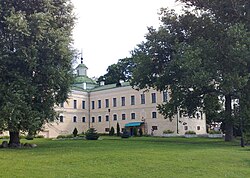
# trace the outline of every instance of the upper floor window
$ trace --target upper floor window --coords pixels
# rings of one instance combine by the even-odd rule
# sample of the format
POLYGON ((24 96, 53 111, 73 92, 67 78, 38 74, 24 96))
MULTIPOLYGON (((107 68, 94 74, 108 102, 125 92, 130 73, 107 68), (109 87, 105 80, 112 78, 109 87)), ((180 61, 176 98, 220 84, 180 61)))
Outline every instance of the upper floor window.
POLYGON ((77 122, 77 117, 75 115, 73 118, 73 122, 77 122))
POLYGON ((163 91, 163 102, 167 102, 168 98, 168 92, 167 91, 163 91))
POLYGON ((145 104, 145 94, 141 94, 141 104, 145 104))
POLYGON ((107 109, 109 106, 109 99, 105 99, 105 105, 107 109))
POLYGON ((84 122, 86 122, 86 118, 84 117, 82 117, 82 122, 86 123, 84 122))
POLYGON ((64 117, 63 116, 59 116, 59 120, 60 122, 64 122, 64 117))
POLYGON ((101 100, 98 100, 98 108, 101 108, 101 100))
POLYGON ((121 97, 121 106, 125 106, 125 97, 121 97))
POLYGON ((126 114, 122 114, 122 120, 126 120, 126 114))
POLYGON ((98 122, 101 122, 102 118, 101 120, 101 116, 98 116, 98 122))
POLYGON ((113 120, 116 121, 117 121, 117 115, 115 113, 113 116, 113 120))
POLYGON ((151 93, 152 103, 156 103, 156 93, 151 93))
POLYGON ((113 107, 117 107, 117 98, 113 98, 113 107))
POLYGON ((62 102, 61 104, 60 102, 60 107, 64 107, 64 102, 62 102))
POLYGON ((109 121, 109 115, 106 115, 106 121, 109 121))
POLYGON ((131 113, 131 119, 135 119, 135 113, 131 113))
POLYGON ((92 109, 95 109, 95 101, 92 101, 92 109))
POLYGON ((77 100, 75 100, 74 99, 73 104, 74 109, 77 109, 77 100))
POLYGON ((86 101, 82 100, 82 109, 85 109, 85 102, 86 101))
POLYGON ((135 95, 131 96, 131 105, 135 105, 135 96, 133 96, 135 95))
POLYGON ((152 112, 152 118, 157 118, 157 112, 152 112))

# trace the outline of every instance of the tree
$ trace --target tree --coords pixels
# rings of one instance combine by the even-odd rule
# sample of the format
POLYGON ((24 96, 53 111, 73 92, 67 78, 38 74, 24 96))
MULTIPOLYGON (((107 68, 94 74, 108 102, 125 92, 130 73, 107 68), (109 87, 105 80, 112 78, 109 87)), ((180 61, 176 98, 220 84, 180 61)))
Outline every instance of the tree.
POLYGON ((95 128, 91 128, 87 130, 85 136, 86 134, 86 139, 89 140, 98 140, 99 136, 99 135, 96 130, 95 128))
POLYGON ((44 123, 52 121, 56 118, 57 114, 54 110, 54 105, 66 101, 72 80, 71 63, 74 51, 71 47, 72 41, 72 33, 75 18, 73 14, 73 7, 69 0, 52 0, 48 1, 44 0, 34 1, 12 0, 2 0, 0 3, 0 98, 0 130, 9 130, 10 136, 9 146, 20 147, 19 131, 34 133, 40 129, 44 123))
MULTIPOLYGON (((177 108, 191 116, 197 111, 203 110, 208 114, 214 115, 221 110, 223 111, 220 119, 225 123, 226 136, 224 140, 229 141, 233 139, 233 126, 235 121, 232 115, 232 99, 237 99, 242 98, 240 94, 243 90, 248 93, 247 87, 249 82, 249 30, 246 25, 249 25, 249 17, 239 22, 235 19, 231 21, 221 16, 221 11, 227 12, 223 5, 225 2, 229 7, 234 8, 229 1, 224 1, 215 5, 221 5, 219 8, 211 5, 219 1, 209 1, 183 0, 187 6, 201 4, 192 10, 188 9, 179 16, 173 11, 162 9, 161 14, 161 18, 162 24, 157 31, 151 27, 146 37, 146 42, 141 43, 133 52, 133 58, 136 67, 133 70, 132 85, 136 86, 140 89, 152 87, 162 91, 169 89, 171 90, 171 98, 169 103, 158 106, 159 111, 167 117, 172 118, 177 112, 177 108), (223 98, 224 110, 220 107, 218 97, 223 98)), ((244 7, 249 6, 248 1, 240 1, 240 7, 244 7)), ((249 9, 243 8, 242 15, 249 15, 249 9)))
POLYGON ((73 136, 76 137, 78 133, 78 132, 77 128, 74 128, 73 132, 73 136))
POLYGON ((131 74, 130 72, 133 67, 133 61, 129 58, 123 58, 125 59, 121 59, 115 64, 111 64, 113 65, 108 66, 107 73, 104 75, 99 77, 98 80, 99 84, 101 81, 105 81, 105 84, 115 84, 113 83, 119 84, 119 81, 122 80, 127 81, 131 78, 131 74))
POLYGON ((117 123, 117 136, 120 136, 120 126, 118 122, 117 123))
POLYGON ((109 133, 110 136, 114 136, 114 131, 115 133, 114 128, 113 126, 112 126, 109 133))

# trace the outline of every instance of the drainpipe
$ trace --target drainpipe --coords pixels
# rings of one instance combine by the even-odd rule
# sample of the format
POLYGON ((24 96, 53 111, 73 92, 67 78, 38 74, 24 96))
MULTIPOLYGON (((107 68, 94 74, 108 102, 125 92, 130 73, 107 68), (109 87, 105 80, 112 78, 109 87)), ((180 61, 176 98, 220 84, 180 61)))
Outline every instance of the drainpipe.
POLYGON ((90 129, 90 118, 91 120, 90 116, 91 118, 90 109, 90 102, 91 104, 90 99, 90 92, 88 92, 88 126, 90 129))

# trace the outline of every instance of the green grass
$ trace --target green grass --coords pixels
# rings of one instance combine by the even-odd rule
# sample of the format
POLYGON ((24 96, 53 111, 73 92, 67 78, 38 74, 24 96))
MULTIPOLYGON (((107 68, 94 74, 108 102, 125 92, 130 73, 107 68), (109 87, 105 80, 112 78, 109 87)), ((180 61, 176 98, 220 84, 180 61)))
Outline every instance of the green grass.
POLYGON ((45 178, 54 177, 58 178, 69 177, 91 177, 95 178, 102 177, 126 177, 161 178, 171 177, 175 178, 202 177, 216 178, 221 177, 243 178, 250 177, 250 147, 241 148, 238 142, 225 143, 222 139, 194 138, 157 138, 147 137, 123 139, 112 137, 101 137, 102 140, 93 141, 83 140, 72 140, 56 141, 45 139, 36 139, 32 141, 22 140, 23 142, 36 143, 39 147, 31 149, 0 149, 0 177, 23 177, 27 178, 32 177, 41 177, 45 178))

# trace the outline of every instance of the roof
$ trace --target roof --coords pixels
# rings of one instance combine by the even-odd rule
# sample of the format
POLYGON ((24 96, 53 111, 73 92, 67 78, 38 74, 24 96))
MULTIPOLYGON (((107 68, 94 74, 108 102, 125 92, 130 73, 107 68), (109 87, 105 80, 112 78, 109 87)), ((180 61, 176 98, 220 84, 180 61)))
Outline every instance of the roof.
POLYGON ((97 87, 91 90, 92 91, 98 91, 111 89, 116 88, 130 86, 130 83, 128 82, 124 82, 120 84, 122 85, 121 86, 117 86, 117 84, 109 84, 97 87))
POLYGON ((82 63, 80 64, 76 67, 76 69, 81 67, 82 68, 87 68, 88 69, 86 65, 82 63))
POLYGON ((124 125, 126 126, 124 127, 128 127, 139 126, 145 122, 131 122, 124 125))
POLYGON ((78 84, 81 83, 96 84, 96 82, 87 76, 78 76, 74 79, 74 83, 78 84))

